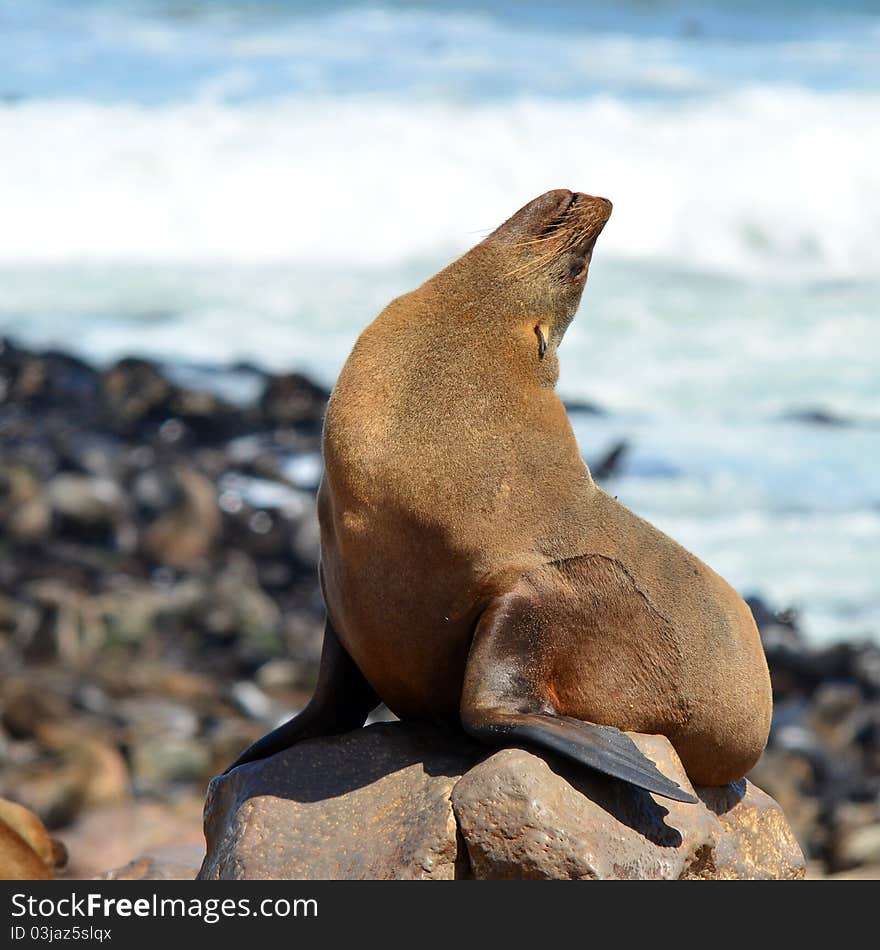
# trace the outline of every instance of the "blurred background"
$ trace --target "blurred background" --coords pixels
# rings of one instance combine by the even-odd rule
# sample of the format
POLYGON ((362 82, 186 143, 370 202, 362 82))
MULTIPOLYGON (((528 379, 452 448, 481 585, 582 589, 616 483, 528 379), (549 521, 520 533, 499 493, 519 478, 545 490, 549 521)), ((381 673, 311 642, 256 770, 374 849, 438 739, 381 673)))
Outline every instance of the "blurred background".
POLYGON ((880 9, 873 0, 631 0, 624 2, 333 3, 142 0, 32 0, 0 4, 0 409, 0 794, 33 808, 69 845, 69 875, 98 874, 162 844, 198 850, 204 785, 246 743, 305 702, 314 678, 322 625, 313 496, 320 474, 319 436, 325 396, 359 332, 393 296, 413 288, 536 195, 561 186, 610 197, 616 209, 598 245, 581 311, 562 345, 560 387, 585 456, 609 492, 693 550, 750 599, 772 666, 777 709, 771 745, 753 778, 781 801, 817 874, 880 875, 880 325, 880 9))

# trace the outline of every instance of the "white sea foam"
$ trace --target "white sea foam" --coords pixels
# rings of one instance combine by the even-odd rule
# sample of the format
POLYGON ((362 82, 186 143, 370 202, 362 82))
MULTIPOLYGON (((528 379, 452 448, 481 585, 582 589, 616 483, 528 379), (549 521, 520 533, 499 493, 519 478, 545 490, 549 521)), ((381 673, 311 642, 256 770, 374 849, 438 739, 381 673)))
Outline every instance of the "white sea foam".
POLYGON ((489 103, 410 102, 378 96, 286 99, 235 105, 199 102, 151 107, 75 101, 32 101, 0 107, 0 262, 78 259, 291 261, 372 266, 463 250, 533 196, 551 187, 570 187, 612 197, 616 210, 603 238, 603 255, 676 261, 683 266, 737 274, 829 278, 868 278, 880 275, 880 125, 880 94, 820 93, 791 88, 756 87, 697 101, 638 101, 607 97, 570 101, 527 99, 489 103))

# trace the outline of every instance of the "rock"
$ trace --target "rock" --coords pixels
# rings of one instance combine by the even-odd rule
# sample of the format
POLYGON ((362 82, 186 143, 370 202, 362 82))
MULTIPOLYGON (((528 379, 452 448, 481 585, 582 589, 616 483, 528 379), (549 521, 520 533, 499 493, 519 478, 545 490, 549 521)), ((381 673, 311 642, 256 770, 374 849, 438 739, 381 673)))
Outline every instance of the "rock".
POLYGON ((631 448, 630 444, 625 438, 614 443, 605 455, 590 465, 591 470, 595 479, 601 482, 620 475, 622 470, 624 461, 631 448))
POLYGON ((462 856, 450 799, 454 783, 481 751, 460 740, 443 737, 426 727, 379 724, 338 737, 305 741, 269 759, 242 767, 211 781, 205 811, 206 858, 198 877, 202 879, 451 879, 461 875, 462 856))
POLYGON ((599 416, 605 416, 608 414, 606 410, 594 402, 574 400, 565 400, 564 404, 567 412, 570 414, 581 414, 599 416))
POLYGON ((135 495, 144 511, 151 508, 158 513, 145 530, 143 538, 143 548, 149 557, 160 563, 181 569, 192 567, 208 555, 220 535, 221 519, 213 484, 204 475, 182 464, 168 471, 153 470, 141 476, 135 486, 135 495))
POLYGON ((295 426, 302 430, 312 428, 315 432, 319 432, 323 421, 324 410, 328 396, 327 392, 299 373, 292 373, 271 377, 267 383, 259 404, 266 424, 270 426, 295 426))
POLYGON ((4 398, 42 410, 78 404, 85 413, 88 407, 96 398, 98 387, 98 374, 93 368, 73 356, 50 350, 39 353, 33 353, 17 348, 10 340, 0 339, 0 401, 4 398))
POLYGON ((804 408, 802 409, 794 409, 784 413, 779 417, 784 421, 827 427, 843 427, 852 425, 853 421, 838 414, 823 408, 804 408))
POLYGON ((136 792, 141 793, 148 791, 160 794, 171 785, 198 782, 207 778, 211 764, 211 750, 200 740, 175 737, 158 737, 138 742, 131 754, 132 777, 136 792))
POLYGON ((278 717, 280 711, 275 704, 260 688, 250 681, 241 681, 232 685, 230 692, 230 698, 241 713, 249 718, 261 721, 269 721, 278 717))
MULTIPOLYGON (((198 821, 203 802, 201 797, 192 796, 169 804, 146 800, 99 807, 84 814, 72 825, 58 832, 70 855, 70 865, 64 877, 75 879, 92 878, 106 874, 110 868, 122 869, 143 855, 165 863, 173 854, 178 865, 204 854, 204 841, 198 821)), ((192 878, 199 866, 196 862, 192 867, 192 878)))
MULTIPOLYGON (((572 768, 555 759, 545 759, 523 749, 502 749, 474 768, 457 783, 453 795, 453 807, 469 853, 473 874, 477 879, 590 879, 683 878, 692 867, 703 866, 715 826, 706 808, 666 801, 660 806, 653 796, 582 769, 572 768)), ((669 773, 668 763, 656 758, 660 742, 638 743, 664 773, 669 773)))
POLYGON ((856 752, 855 740, 862 727, 866 710, 861 690, 854 683, 836 682, 828 682, 821 685, 815 692, 812 699, 809 721, 813 732, 824 746, 835 756, 856 752))
POLYGON ((312 566, 316 568, 320 560, 320 527, 317 516, 317 510, 314 506, 299 524, 293 535, 292 546, 295 554, 302 564, 312 566))
POLYGON ((119 487, 113 479, 64 472, 55 476, 47 483, 47 494, 57 535, 113 548, 117 543, 117 537, 125 522, 125 499, 119 487))
POLYGON ((3 465, 0 469, 0 528, 7 532, 18 542, 34 543, 46 537, 51 525, 51 508, 47 497, 35 473, 23 465, 3 465))
POLYGON ((867 865, 880 865, 880 822, 870 825, 847 832, 839 845, 838 858, 840 864, 848 868, 852 868, 867 865))
POLYGON ((696 787, 697 795, 709 810, 717 817, 721 833, 717 838, 714 852, 702 870, 694 876, 706 879, 727 880, 757 880, 803 879, 805 870, 804 857, 780 807, 772 798, 746 779, 722 787, 696 787))
POLYGON ((161 739, 193 738, 196 734, 199 726, 198 718, 194 711, 187 706, 164 697, 129 697, 118 700, 113 713, 125 723, 129 745, 142 737, 161 739))
MULTIPOLYGON (((305 741, 265 761, 247 765, 212 781, 205 810, 206 856, 201 879, 386 879, 515 878, 548 879, 772 879, 804 877, 804 859, 777 803, 746 780, 721 788, 695 788, 700 803, 690 805, 669 801, 555 758, 512 747, 490 752, 461 737, 410 723, 383 723, 335 737, 305 741)), ((692 790, 673 748, 663 736, 631 736, 667 775, 692 790)))
MULTIPOLYGON (((803 876, 804 860, 777 804, 746 780, 721 788, 694 788, 702 804, 692 805, 669 801, 551 758, 546 760, 522 749, 502 749, 470 771, 454 788, 453 804, 476 878, 587 879, 750 879, 793 878, 803 876)), ((689 790, 693 790, 670 743, 664 737, 632 735, 633 740, 664 772, 689 790)))
POLYGON ((297 685, 301 676, 301 671, 299 665, 289 658, 280 658, 268 661, 257 670, 255 676, 257 683, 264 689, 288 688, 297 685))
POLYGON ((171 845, 144 854, 120 868, 104 872, 96 877, 105 880, 194 880, 204 857, 204 848, 199 845, 171 845))
POLYGON ((125 357, 103 373, 102 386, 107 428, 129 437, 155 438, 161 444, 171 445, 192 442, 214 442, 240 435, 247 425, 244 415, 229 404, 211 393, 174 385, 159 365, 143 359, 125 357))
POLYGON ((835 823, 830 835, 827 859, 829 870, 833 872, 848 871, 858 867, 880 864, 880 801, 851 802, 842 804, 835 811, 835 823))
POLYGON ((826 880, 880 880, 880 864, 873 864, 843 872, 834 873, 823 877, 826 880))
POLYGON ((748 777, 762 787, 779 803, 798 841, 803 845, 811 841, 818 844, 816 829, 820 815, 820 803, 811 793, 816 785, 815 771, 809 760, 801 753, 768 748, 748 777))

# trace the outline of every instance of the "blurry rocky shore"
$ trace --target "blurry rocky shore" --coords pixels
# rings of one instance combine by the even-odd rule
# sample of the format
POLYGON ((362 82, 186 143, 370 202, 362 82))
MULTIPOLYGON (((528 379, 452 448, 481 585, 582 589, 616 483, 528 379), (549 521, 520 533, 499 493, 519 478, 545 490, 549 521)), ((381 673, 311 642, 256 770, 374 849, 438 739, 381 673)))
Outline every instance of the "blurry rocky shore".
MULTIPOLYGON (((176 847, 181 868, 197 865, 202 848, 201 813, 207 782, 249 742, 305 704, 316 677, 324 614, 316 573, 319 545, 314 496, 321 473, 320 433, 327 392, 299 374, 271 375, 249 365, 210 370, 163 366, 131 357, 101 371, 62 351, 29 351, 0 340, 0 795, 33 809, 68 848, 67 876, 93 876, 161 847, 166 862, 176 847)), ((865 642, 811 648, 799 633, 797 616, 751 595, 750 603, 762 633, 773 677, 775 716, 769 749, 750 777, 781 804, 816 874, 880 875, 880 646, 865 642)), ((598 478, 611 479, 625 448, 619 445, 606 459, 589 459, 598 478)))

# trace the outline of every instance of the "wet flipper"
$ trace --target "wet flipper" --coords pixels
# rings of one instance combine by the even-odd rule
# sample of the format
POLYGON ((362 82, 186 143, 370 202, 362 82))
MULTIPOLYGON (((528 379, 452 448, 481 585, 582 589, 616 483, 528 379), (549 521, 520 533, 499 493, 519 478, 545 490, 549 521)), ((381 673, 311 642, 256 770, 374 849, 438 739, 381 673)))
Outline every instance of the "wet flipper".
POLYGON ((270 757, 304 739, 343 733, 363 726, 367 716, 379 705, 380 700, 340 643, 328 618, 325 631, 318 680, 312 699, 303 711, 250 746, 225 770, 224 774, 241 765, 270 757))
POLYGON ((488 744, 498 745, 524 743, 555 752, 581 764, 649 791, 677 801, 695 803, 696 798, 662 773, 621 729, 555 714, 551 691, 542 679, 552 666, 540 652, 552 640, 554 619, 531 585, 522 581, 518 588, 497 598, 485 611, 477 626, 467 662, 460 709, 462 725, 469 734, 488 744))
POLYGON ((555 752, 581 764, 646 790, 676 801, 695 803, 697 799, 663 774, 650 759, 641 752, 629 736, 617 728, 590 723, 570 718, 537 713, 529 714, 506 714, 486 711, 479 721, 464 721, 465 730, 480 741, 495 745, 525 743, 555 752))

